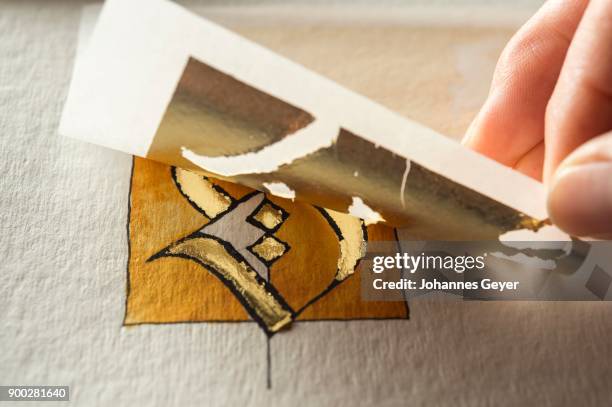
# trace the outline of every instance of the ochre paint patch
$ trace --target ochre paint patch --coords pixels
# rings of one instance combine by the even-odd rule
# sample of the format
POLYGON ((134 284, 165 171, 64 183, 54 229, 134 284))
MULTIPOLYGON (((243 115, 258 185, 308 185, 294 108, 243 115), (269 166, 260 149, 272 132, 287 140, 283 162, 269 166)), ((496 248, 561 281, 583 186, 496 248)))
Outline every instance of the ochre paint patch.
MULTIPOLYGON (((408 314, 405 302, 361 301, 361 277, 359 271, 354 274, 342 282, 325 296, 310 306, 301 314, 297 320, 351 319, 370 318, 406 318, 408 314)), ((371 225, 367 228, 369 241, 391 241, 396 239, 393 229, 383 225, 371 225)))
MULTIPOLYGON (((130 233, 129 286, 125 324, 197 321, 235 321, 250 320, 248 313, 230 290, 208 270, 191 260, 174 257, 162 257, 147 262, 150 257, 206 225, 210 220, 190 204, 174 183, 170 166, 135 157, 130 200, 131 208, 129 223, 130 233)), ((269 200, 290 214, 275 232, 274 236, 287 243, 290 249, 271 265, 269 270, 270 282, 295 312, 307 306, 297 320, 380 318, 405 318, 407 314, 405 303, 375 302, 360 301, 360 276, 356 273, 331 290, 325 291, 334 280, 340 251, 337 234, 318 209, 310 205, 273 196, 265 195, 269 200), (307 305, 322 292, 327 293, 312 304, 307 305)), ((394 229, 381 225, 370 225, 368 229, 369 240, 394 240, 394 229)), ((217 180, 211 180, 236 200, 251 192, 248 188, 217 180)))
POLYGON ((294 202, 272 196, 270 200, 288 212, 289 216, 276 233, 278 237, 289 244, 291 248, 288 253, 273 264, 270 273, 270 281, 282 294, 292 308, 297 311, 325 289, 333 281, 336 272, 339 253, 339 247, 335 233, 321 214, 315 207, 299 202, 294 202))
POLYGON ((248 315, 240 303, 216 277, 196 263, 181 258, 167 257, 148 262, 149 258, 167 246, 207 224, 209 220, 189 204, 174 184, 169 167, 149 160, 135 158, 132 178, 130 224, 129 291, 125 324, 194 321, 249 320, 248 315))

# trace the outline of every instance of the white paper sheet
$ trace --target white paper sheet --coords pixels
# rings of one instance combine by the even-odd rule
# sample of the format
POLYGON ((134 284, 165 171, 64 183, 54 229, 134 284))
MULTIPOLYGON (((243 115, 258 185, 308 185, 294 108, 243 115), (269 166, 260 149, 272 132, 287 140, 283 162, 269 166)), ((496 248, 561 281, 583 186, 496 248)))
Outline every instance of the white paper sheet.
POLYGON ((0 123, 3 134, 0 138, 0 230, 0 276, 0 384, 70 384, 72 406, 303 405, 509 405, 536 404, 544 406, 603 405, 610 399, 612 310, 607 303, 479 303, 413 302, 411 321, 322 322, 299 325, 294 333, 273 338, 272 390, 266 390, 265 338, 254 324, 181 324, 123 328, 127 252, 126 229, 128 187, 131 156, 58 136, 56 132, 71 74, 81 10, 71 1, 49 3, 45 0, 4 5, 0 17, 0 52, 4 57, 0 69, 0 123))
MULTIPOLYGON (((241 81, 313 114, 318 120, 342 127, 379 146, 422 165, 426 168, 536 219, 547 219, 544 188, 540 183, 469 150, 423 126, 400 116, 361 96, 217 25, 201 18, 166 0, 147 1, 143 0, 120 1, 110 0, 106 4, 89 45, 74 75, 60 128, 62 134, 141 156, 146 156, 188 59, 192 57, 241 81)), ((315 132, 302 140, 315 144, 329 136, 326 132, 315 132)), ((211 172, 223 172, 224 166, 211 164, 211 172)), ((196 165, 204 162, 191 159, 196 165)), ((257 168, 245 168, 246 173, 257 168)))

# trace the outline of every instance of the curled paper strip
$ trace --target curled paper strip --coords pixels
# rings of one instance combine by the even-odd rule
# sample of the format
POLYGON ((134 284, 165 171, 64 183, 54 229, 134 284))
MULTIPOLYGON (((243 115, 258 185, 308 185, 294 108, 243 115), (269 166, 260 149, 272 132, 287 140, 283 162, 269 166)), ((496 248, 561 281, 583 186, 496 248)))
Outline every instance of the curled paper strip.
POLYGON ((363 218, 368 223, 386 221, 392 224, 408 227, 420 236, 436 237, 443 230, 448 235, 464 236, 469 230, 476 236, 496 237, 508 231, 525 228, 536 230, 540 222, 429 170, 422 166, 356 135, 325 118, 320 118, 247 85, 190 57, 147 154, 151 159, 167 162, 262 190, 268 185, 282 185, 289 191, 295 191, 297 198, 363 218))
POLYGON ((363 218, 366 224, 382 222, 409 230, 411 236, 423 239, 495 239, 509 232, 523 229, 536 231, 547 222, 543 187, 539 183, 468 150, 425 127, 392 113, 381 106, 189 12, 165 0, 125 2, 110 0, 106 5, 87 49, 77 66, 61 125, 61 133, 288 198, 300 200, 363 218))

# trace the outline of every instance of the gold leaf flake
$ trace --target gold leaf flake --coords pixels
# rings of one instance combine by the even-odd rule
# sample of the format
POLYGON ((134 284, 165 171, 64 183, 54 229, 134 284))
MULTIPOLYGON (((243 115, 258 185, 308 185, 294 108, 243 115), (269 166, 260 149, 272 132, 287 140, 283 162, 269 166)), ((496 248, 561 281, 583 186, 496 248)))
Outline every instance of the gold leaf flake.
POLYGON ((233 292, 244 301, 263 322, 270 332, 276 332, 292 322, 292 312, 284 307, 280 301, 266 289, 265 283, 257 279, 257 274, 247 263, 236 260, 220 242, 210 238, 196 237, 181 242, 169 248, 168 253, 176 255, 181 254, 197 260, 207 267, 211 268, 226 281, 230 283, 233 292))
POLYGON ((280 242, 276 239, 272 237, 266 237, 259 243, 250 249, 260 257, 266 261, 272 261, 278 258, 284 254, 287 248, 280 242))
POLYGON ((260 209, 255 215, 254 218, 256 220, 268 229, 271 230, 273 229, 281 223, 282 223, 283 219, 282 211, 273 207, 268 204, 264 204, 260 209))

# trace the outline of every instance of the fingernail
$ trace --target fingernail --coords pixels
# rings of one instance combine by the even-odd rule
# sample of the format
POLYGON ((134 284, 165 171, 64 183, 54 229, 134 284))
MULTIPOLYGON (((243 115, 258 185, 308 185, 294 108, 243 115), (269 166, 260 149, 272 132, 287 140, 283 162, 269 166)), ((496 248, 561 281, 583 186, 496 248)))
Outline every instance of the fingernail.
POLYGON ((577 236, 609 236, 612 232, 612 161, 603 161, 599 156, 597 160, 591 161, 583 159, 577 163, 562 165, 553 176, 550 186, 548 198, 548 209, 551 220, 559 227, 568 233, 577 236))
POLYGON ((477 124, 477 122, 479 119, 480 114, 478 114, 472 121, 469 126, 464 135, 461 141, 463 145, 469 146, 473 140, 477 124))

